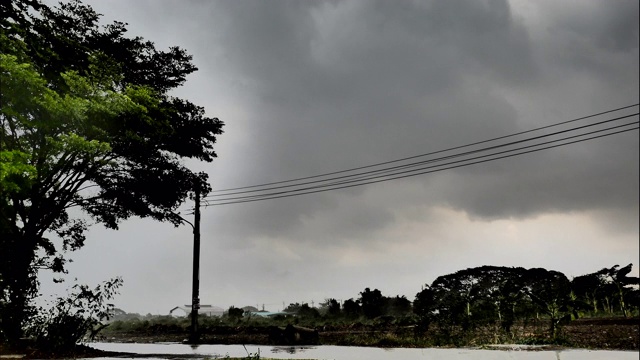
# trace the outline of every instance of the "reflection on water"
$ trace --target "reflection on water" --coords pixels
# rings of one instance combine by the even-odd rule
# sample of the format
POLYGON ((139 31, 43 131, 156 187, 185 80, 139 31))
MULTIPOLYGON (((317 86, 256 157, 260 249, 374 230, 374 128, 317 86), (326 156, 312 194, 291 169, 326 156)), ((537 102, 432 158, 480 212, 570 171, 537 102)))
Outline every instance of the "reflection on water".
POLYGON ((406 359, 453 360, 461 359, 486 360, 583 360, 638 360, 639 352, 629 351, 603 351, 575 350, 545 351, 457 349, 441 349, 437 348, 415 349, 399 348, 387 349, 363 347, 328 346, 296 346, 220 345, 205 345, 193 346, 176 343, 148 344, 114 343, 92 343, 91 346, 101 350, 144 354, 146 359, 202 359, 206 358, 211 359, 230 357, 245 357, 249 354, 259 354, 263 357, 279 359, 303 359, 366 360, 402 360, 406 359))
POLYGON ((272 353, 286 353, 290 354, 303 353, 308 350, 318 348, 315 346, 274 346, 271 350, 272 353))

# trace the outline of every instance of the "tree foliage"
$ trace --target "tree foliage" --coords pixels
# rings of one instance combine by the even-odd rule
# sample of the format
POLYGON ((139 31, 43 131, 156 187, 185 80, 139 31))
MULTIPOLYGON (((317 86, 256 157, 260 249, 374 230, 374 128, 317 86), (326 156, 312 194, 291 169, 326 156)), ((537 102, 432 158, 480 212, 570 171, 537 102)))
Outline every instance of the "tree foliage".
POLYGON ((343 313, 345 316, 349 318, 353 318, 357 317, 361 314, 362 310, 359 303, 355 300, 352 298, 349 299, 344 301, 342 305, 343 309, 343 313))
POLYGON ((241 319, 244 313, 244 310, 241 308, 237 308, 233 306, 231 306, 228 310, 227 314, 229 318, 237 320, 241 319))
POLYGON ((116 278, 105 282, 93 289, 83 285, 74 285, 67 297, 58 297, 52 305, 51 309, 41 309, 34 317, 29 320, 27 328, 27 334, 34 338, 40 350, 53 352, 62 351, 67 351, 74 348, 76 344, 85 339, 92 341, 100 330, 107 326, 103 321, 108 320, 115 309, 113 304, 107 302, 115 296, 122 283, 122 279, 116 278))
POLYGON ((301 318, 316 318, 320 317, 320 313, 319 312, 316 308, 312 307, 310 307, 308 303, 303 303, 297 312, 297 316, 301 318))
POLYGON ((360 293, 359 303, 361 304, 362 311, 365 316, 370 319, 377 317, 382 315, 385 309, 385 300, 381 293, 381 291, 377 289, 371 290, 369 288, 365 288, 365 290, 360 293))
POLYGON ((614 303, 625 317, 629 315, 629 303, 637 304, 637 291, 632 287, 638 283, 637 278, 627 276, 631 270, 631 264, 621 269, 617 265, 609 269, 605 268, 596 273, 575 277, 572 282, 561 272, 539 268, 527 269, 521 268, 486 266, 466 269, 451 274, 440 276, 416 295, 413 305, 414 311, 419 318, 418 329, 423 332, 428 330, 430 324, 435 323, 442 333, 449 335, 456 329, 460 329, 464 332, 483 325, 499 324, 507 334, 516 320, 537 319, 543 317, 548 324, 549 336, 552 340, 559 337, 561 326, 590 310, 594 315, 600 309, 613 314, 614 303))
POLYGON ((327 313, 330 316, 338 316, 342 313, 341 312, 340 304, 336 299, 332 298, 328 300, 327 313))
POLYGON ((539 268, 536 268, 526 271, 523 281, 522 287, 524 292, 535 306, 536 311, 543 313, 549 317, 549 330, 552 337, 557 338, 559 327, 562 323, 566 323, 571 320, 572 313, 577 304, 571 296, 570 282, 563 273, 539 268))
POLYGON ((290 303, 287 307, 283 309, 283 312, 293 313, 296 314, 300 309, 302 305, 299 303, 290 303))
POLYGON ((628 276, 632 269, 632 264, 620 268, 618 264, 610 268, 604 268, 597 273, 606 290, 604 292, 605 296, 604 301, 609 311, 612 312, 613 304, 617 302, 619 308, 623 313, 626 318, 629 314, 628 304, 626 300, 629 294, 633 292, 633 286, 637 287, 640 283, 640 279, 637 277, 632 277, 628 276))
POLYGON ((197 187, 204 193, 210 190, 206 174, 191 172, 182 161, 187 158, 211 162, 216 156, 213 146, 224 124, 216 118, 207 117, 203 108, 169 94, 171 90, 183 84, 187 75, 197 70, 184 50, 177 47, 162 51, 140 37, 126 38, 126 23, 116 22, 103 27, 98 24, 100 16, 87 5, 74 1, 51 8, 33 0, 1 2, 0 66, 1 86, 0 133, 0 252, 13 255, 0 265, 0 306, 3 333, 6 338, 17 338, 28 312, 28 302, 37 292, 37 269, 47 268, 57 272, 65 272, 66 253, 81 248, 86 240, 83 232, 94 222, 116 230, 119 222, 132 216, 147 217, 177 225, 182 221, 176 209, 197 187))

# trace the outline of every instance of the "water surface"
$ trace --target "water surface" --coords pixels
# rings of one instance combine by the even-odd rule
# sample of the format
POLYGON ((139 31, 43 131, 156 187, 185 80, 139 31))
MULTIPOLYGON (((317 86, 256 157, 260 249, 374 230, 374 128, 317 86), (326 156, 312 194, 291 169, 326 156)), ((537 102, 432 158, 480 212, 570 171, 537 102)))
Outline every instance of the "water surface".
MULTIPOLYGON (((164 359, 176 357, 194 359, 234 357, 246 357, 249 353, 253 354, 260 353, 261 358, 290 359, 308 359, 357 360, 397 360, 414 359, 447 360, 467 359, 480 360, 609 360, 638 360, 640 354, 636 351, 574 350, 544 350, 538 351, 504 350, 455 349, 423 348, 419 349, 403 348, 395 348, 387 349, 364 347, 328 346, 314 346, 294 347, 251 345, 246 345, 246 349, 241 345, 201 345, 194 347, 188 345, 173 343, 140 344, 134 343, 91 343, 90 346, 101 350, 125 352, 150 355, 145 359, 164 359)), ((116 358, 101 358, 93 360, 110 359, 116 358)))

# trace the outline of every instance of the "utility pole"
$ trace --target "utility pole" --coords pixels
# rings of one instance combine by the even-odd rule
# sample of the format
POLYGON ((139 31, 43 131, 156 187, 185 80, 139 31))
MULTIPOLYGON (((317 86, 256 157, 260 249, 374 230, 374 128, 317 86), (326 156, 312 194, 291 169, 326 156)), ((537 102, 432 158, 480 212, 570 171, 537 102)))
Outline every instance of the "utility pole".
POLYGON ((193 230, 194 237, 193 260, 193 271, 192 294, 191 328, 190 343, 199 343, 198 324, 198 312, 200 307, 199 290, 199 274, 200 252, 200 188, 199 183, 196 183, 194 191, 195 191, 195 208, 194 217, 195 215, 193 230))

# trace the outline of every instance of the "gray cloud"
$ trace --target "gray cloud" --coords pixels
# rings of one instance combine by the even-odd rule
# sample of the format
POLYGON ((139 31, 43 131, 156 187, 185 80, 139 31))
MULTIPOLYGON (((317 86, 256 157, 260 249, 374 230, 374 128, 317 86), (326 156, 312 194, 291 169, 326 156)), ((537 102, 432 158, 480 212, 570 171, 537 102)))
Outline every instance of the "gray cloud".
MULTIPOLYGON (((192 52, 199 70, 178 93, 207 108, 208 115, 219 116, 228 125, 219 145, 220 158, 210 165, 193 165, 209 172, 214 188, 229 188, 313 175, 420 154, 508 134, 638 102, 638 1, 611 2, 425 1, 221 1, 193 2, 93 2, 109 18, 129 21, 132 34, 141 35, 164 47, 177 44, 192 52)), ((354 297, 366 286, 381 288, 386 295, 397 291, 412 297, 429 277, 481 264, 543 266, 579 273, 610 265, 603 262, 637 253, 638 205, 638 133, 632 133, 495 162, 370 186, 263 202, 203 209, 203 264, 210 286, 203 289, 203 295, 242 306, 237 299, 272 298, 273 302, 306 300, 317 296, 354 297), (561 256, 577 246, 579 238, 589 238, 579 263, 561 256), (618 250, 604 257, 598 247, 606 246, 605 235, 610 233, 618 250), (559 235, 559 219, 568 223, 559 235)), ((170 276, 174 281, 188 276, 189 252, 169 240, 152 253, 181 271, 170 276)), ((145 279, 126 255, 112 255, 124 259, 122 267, 144 289, 145 279)), ((147 272, 162 271, 163 262, 145 260, 147 272)), ((181 229, 171 235, 186 244, 190 229, 181 229)), ((136 302, 132 289, 126 300, 136 302)), ((165 301, 179 301, 174 293, 165 301)))
MULTIPOLYGON (((506 101, 490 94, 493 83, 482 80, 487 78, 517 84, 536 72, 530 57, 527 34, 522 25, 511 21, 508 3, 493 2, 484 5, 471 1, 462 13, 452 17, 457 7, 440 2, 426 5, 404 2, 391 6, 384 2, 305 3, 292 6, 285 2, 266 5, 258 2, 226 2, 216 15, 221 18, 235 20, 225 22, 223 44, 231 67, 251 80, 257 100, 252 145, 253 153, 247 155, 257 182, 311 174, 382 161, 446 147, 454 141, 462 143, 501 132, 517 130, 516 113, 506 101), (508 68, 499 64, 510 63, 508 68)), ((301 206, 322 208, 322 194, 306 205, 274 204, 266 217, 256 214, 250 217, 271 220, 282 231, 282 223, 294 223, 301 206), (274 216, 282 217, 282 221, 275 221, 274 216)), ((260 210, 242 210, 251 213, 260 210)))
MULTIPOLYGON (((397 3, 379 2, 276 3, 244 2, 224 2, 216 9, 218 17, 227 19, 221 40, 231 67, 255 85, 250 89, 258 100, 254 106, 254 128, 249 130, 253 153, 243 153, 252 164, 246 171, 256 177, 252 183, 313 174, 388 160, 515 132, 524 128, 512 103, 500 92, 534 91, 542 108, 549 104, 538 92, 554 91, 556 61, 564 56, 553 52, 562 46, 574 46, 576 36, 592 41, 603 58, 618 52, 618 47, 603 47, 601 39, 619 34, 617 17, 629 18, 624 11, 609 12, 593 32, 596 37, 574 30, 584 25, 569 14, 565 25, 560 18, 543 40, 550 43, 532 43, 524 24, 506 1, 456 3, 450 2, 406 2, 397 3)), ((529 216, 548 211, 571 211, 618 204, 633 205, 633 184, 637 182, 637 167, 626 177, 608 175, 622 171, 638 161, 636 152, 574 154, 566 149, 454 172, 449 186, 438 187, 433 198, 469 212, 475 216, 492 218, 529 216), (582 166, 571 168, 565 165, 577 162, 582 166), (613 163, 607 160, 612 156, 618 159, 613 163)), ((286 201, 238 210, 257 221, 259 232, 282 234, 316 212, 336 207, 333 195, 317 195, 298 201, 286 201)), ((596 94, 608 92, 607 81, 599 73, 584 72, 579 65, 591 67, 593 50, 581 43, 563 69, 568 80, 579 78, 592 82, 596 94)), ((625 146, 638 148, 632 135, 621 138, 625 146)), ((577 112, 564 112, 573 116, 587 114, 591 111, 586 105, 577 112)), ((426 176, 410 180, 428 183, 432 180, 426 176)), ((623 71, 610 65, 608 71, 614 74, 623 71)), ((606 145, 588 144, 592 148, 608 149, 606 145)), ((380 217, 378 224, 391 221, 391 217, 380 217)), ((398 181, 398 188, 389 191, 400 193, 403 185, 398 181)), ((637 45, 634 51, 627 56, 637 59, 637 45)), ((568 118, 555 117, 544 121, 560 121, 568 118)), ((566 104, 556 103, 553 108, 562 108, 566 104)), ((596 8, 588 16, 599 16, 596 8)))
POLYGON ((577 41, 596 46, 608 52, 633 52, 638 46, 638 16, 639 6, 638 2, 626 0, 613 4, 605 2, 599 2, 577 7, 573 7, 554 5, 557 11, 551 12, 549 15, 559 20, 555 28, 577 41))

